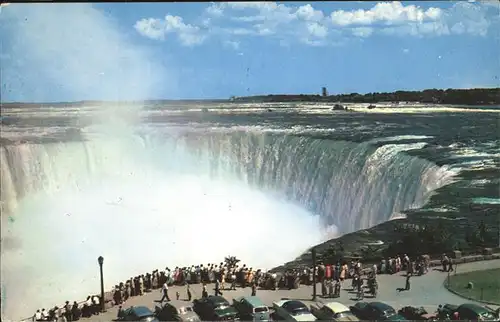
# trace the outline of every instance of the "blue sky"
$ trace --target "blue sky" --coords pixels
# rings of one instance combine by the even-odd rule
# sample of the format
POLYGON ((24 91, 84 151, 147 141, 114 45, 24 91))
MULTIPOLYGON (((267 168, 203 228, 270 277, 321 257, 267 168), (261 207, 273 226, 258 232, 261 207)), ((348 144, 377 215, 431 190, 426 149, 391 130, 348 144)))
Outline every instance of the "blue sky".
POLYGON ((1 35, 2 101, 66 101, 87 99, 198 98, 227 98, 233 95, 237 96, 276 93, 319 93, 322 86, 326 86, 330 93, 389 91, 401 89, 500 87, 500 29, 499 6, 497 2, 429 2, 367 2, 159 3, 48 4, 14 4, 2 7, 0 17, 1 35))

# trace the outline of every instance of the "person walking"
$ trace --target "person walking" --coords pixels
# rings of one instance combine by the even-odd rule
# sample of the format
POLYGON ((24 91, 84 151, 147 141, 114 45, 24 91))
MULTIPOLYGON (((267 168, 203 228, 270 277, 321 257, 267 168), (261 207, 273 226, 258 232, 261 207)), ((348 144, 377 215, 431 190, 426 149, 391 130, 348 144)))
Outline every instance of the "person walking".
POLYGON ((187 297, 189 302, 191 302, 192 298, 192 294, 190 289, 190 285, 188 283, 187 286, 187 297))
POLYGON ((223 293, 220 290, 220 283, 218 279, 216 279, 215 282, 215 287, 214 292, 215 290, 215 296, 221 295, 222 297, 223 293))
POLYGON ((202 298, 208 298, 208 293, 207 288, 205 283, 203 283, 202 292, 202 298))
POLYGON ((411 286, 410 279, 412 275, 411 273, 408 273, 406 277, 406 281, 405 290, 408 291, 409 291, 411 286))
POLYGON ((162 290, 163 295, 160 301, 162 304, 165 299, 168 303, 170 300, 168 293, 168 286, 167 282, 165 282, 162 287, 161 292, 162 290))

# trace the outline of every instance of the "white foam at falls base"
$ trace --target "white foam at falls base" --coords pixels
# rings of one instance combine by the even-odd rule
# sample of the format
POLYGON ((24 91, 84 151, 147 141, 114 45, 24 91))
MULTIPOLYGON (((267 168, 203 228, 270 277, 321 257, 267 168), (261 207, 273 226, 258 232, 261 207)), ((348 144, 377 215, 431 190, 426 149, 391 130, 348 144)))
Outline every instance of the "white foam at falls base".
POLYGON ((75 194, 73 190, 64 190, 51 194, 40 193, 29 196, 19 204, 14 223, 9 225, 9 236, 21 238, 22 248, 15 252, 2 252, 2 283, 7 291, 2 308, 9 319, 25 317, 38 308, 61 304, 67 300, 82 300, 86 295, 98 292, 99 288, 97 257, 101 254, 105 259, 104 266, 106 290, 126 278, 158 268, 205 263, 221 262, 228 255, 235 255, 250 266, 268 268, 278 265, 294 257, 302 250, 321 241, 319 218, 296 206, 273 200, 260 193, 230 182, 217 181, 191 176, 158 175, 154 181, 146 178, 142 181, 135 177, 128 180, 122 177, 99 178, 100 185, 87 184, 80 187, 80 193, 75 194))

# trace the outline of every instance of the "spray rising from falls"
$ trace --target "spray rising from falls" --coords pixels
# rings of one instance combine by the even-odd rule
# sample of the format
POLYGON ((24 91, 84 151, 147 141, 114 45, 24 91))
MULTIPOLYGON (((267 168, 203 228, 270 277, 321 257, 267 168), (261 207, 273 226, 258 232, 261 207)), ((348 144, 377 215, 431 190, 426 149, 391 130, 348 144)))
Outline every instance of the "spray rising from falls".
MULTIPOLYGON (((105 207, 97 201, 111 189, 123 187, 115 181, 101 186, 85 186, 77 195, 68 182, 78 182, 85 173, 77 173, 78 169, 72 170, 73 162, 80 162, 76 156, 71 162, 65 151, 58 156, 55 150, 19 145, 19 150, 13 154, 7 149, 2 151, 2 210, 6 210, 5 200, 20 202, 14 213, 2 212, 2 317, 9 320, 24 316, 38 306, 50 304, 72 294, 66 292, 73 290, 81 297, 83 292, 94 292, 93 274, 95 258, 105 252, 101 244, 106 240, 117 250, 143 248, 141 253, 130 251, 138 263, 148 263, 143 254, 153 248, 157 258, 167 242, 131 245, 109 236, 128 235, 136 240, 156 240, 152 236, 160 237, 174 234, 166 226, 167 220, 159 221, 160 216, 145 216, 143 210, 129 211, 118 220, 118 215, 125 212, 105 207), (120 225, 120 219, 127 222, 131 213, 142 219, 136 226, 120 225), (54 183, 47 191, 34 189, 40 181, 54 183), (44 166, 67 167, 64 172, 44 166), (58 171, 63 177, 50 176, 58 171), (66 220, 57 216, 64 212, 66 220), (7 161, 11 170, 5 172, 7 161), (8 214, 14 223, 7 222, 8 214), (77 244, 75 237, 81 239, 77 244)), ((129 36, 129 30, 124 30, 106 13, 87 3, 74 4, 14 4, 2 8, 0 19, 2 30, 0 34, 2 79, 1 96, 3 100, 21 102, 97 100, 142 100, 157 97, 160 92, 162 97, 176 96, 171 70, 165 71, 162 64, 155 60, 150 51, 133 43, 129 36)), ((107 124, 116 130, 115 122, 135 123, 140 105, 126 107, 102 107, 93 122, 107 124)), ((130 199, 137 199, 144 190, 135 184, 124 188, 130 199)), ((122 272, 124 267, 135 266, 129 273, 146 265, 125 263, 110 265, 108 256, 107 267, 122 272)), ((126 132, 127 126, 121 126, 119 131, 126 132)), ((193 230, 190 240, 197 240, 193 230)))

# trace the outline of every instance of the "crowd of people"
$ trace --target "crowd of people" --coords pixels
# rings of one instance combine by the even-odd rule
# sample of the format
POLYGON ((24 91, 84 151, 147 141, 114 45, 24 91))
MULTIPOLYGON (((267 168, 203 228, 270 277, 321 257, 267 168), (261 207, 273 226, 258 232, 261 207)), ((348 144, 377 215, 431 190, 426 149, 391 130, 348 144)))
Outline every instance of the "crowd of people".
POLYGON ((71 305, 69 301, 66 301, 64 306, 62 307, 55 306, 55 307, 46 311, 45 308, 37 310, 33 317, 33 321, 56 321, 60 322, 65 321, 67 322, 72 321, 76 321, 83 317, 90 317, 99 314, 101 310, 101 300, 100 296, 96 295, 89 295, 86 300, 81 305, 75 301, 71 305))
MULTIPOLYGON (((300 284, 307 285, 313 285, 313 267, 304 267, 289 269, 283 272, 266 272, 260 269, 255 269, 244 264, 240 266, 236 263, 222 262, 218 264, 201 264, 188 267, 176 267, 172 270, 168 267, 161 271, 157 270, 133 277, 115 286, 111 292, 113 305, 121 305, 132 297, 139 296, 160 288, 163 296, 161 301, 170 300, 168 287, 174 285, 187 285, 186 291, 189 301, 192 296, 190 285, 195 284, 202 284, 202 296, 208 296, 206 285, 214 282, 216 295, 222 290, 233 290, 237 287, 252 287, 252 296, 260 289, 274 290, 281 289, 297 289, 300 284)), ((413 261, 406 255, 385 260, 364 270, 360 260, 345 261, 332 265, 319 264, 316 268, 316 281, 321 284, 321 296, 326 297, 339 297, 345 280, 352 279, 352 288, 362 292, 363 284, 363 275, 368 275, 367 282, 371 285, 376 285, 376 274, 391 274, 406 270, 409 276, 415 272, 427 273, 429 265, 429 257, 422 256, 413 261)), ((38 310, 33 317, 33 321, 54 321, 63 322, 77 321, 81 318, 87 318, 100 313, 103 301, 107 301, 96 295, 90 295, 85 302, 81 303, 67 301, 63 307, 55 307, 49 310, 38 310)), ((177 292, 176 297, 180 297, 177 292)))

